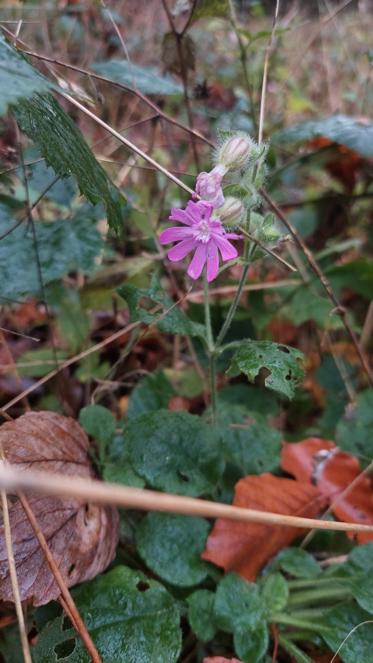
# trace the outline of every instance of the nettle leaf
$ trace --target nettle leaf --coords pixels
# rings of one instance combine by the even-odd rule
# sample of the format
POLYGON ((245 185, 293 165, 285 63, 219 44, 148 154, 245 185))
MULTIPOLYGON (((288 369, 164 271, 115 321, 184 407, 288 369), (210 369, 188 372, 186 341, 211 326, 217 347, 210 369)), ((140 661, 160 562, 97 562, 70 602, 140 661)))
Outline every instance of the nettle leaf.
POLYGON ((139 382, 131 393, 128 405, 127 418, 133 418, 145 413, 155 411, 163 408, 167 408, 169 400, 175 395, 175 391, 163 371, 159 371, 148 375, 139 382))
POLYGON ((214 613, 220 629, 229 632, 233 632, 240 627, 245 628, 256 628, 259 623, 263 620, 265 612, 265 603, 260 595, 258 586, 254 583, 248 582, 234 573, 229 573, 222 579, 217 588, 214 606, 214 613))
MULTIPOLYGON (((118 566, 108 573, 74 591, 74 597, 81 615, 103 659, 117 663, 125 663, 141 661, 141 663, 176 663, 181 647, 180 615, 175 600, 161 584, 148 578, 141 573, 124 566, 118 566)), ((33 660, 37 663, 52 663, 61 660, 71 663, 89 663, 90 657, 75 630, 71 628, 64 628, 65 617, 61 616, 49 623, 40 633, 33 651, 33 660)))
POLYGON ((225 458, 239 468, 242 476, 248 474, 258 474, 276 469, 280 465, 281 434, 269 425, 264 417, 256 413, 252 416, 246 407, 235 405, 227 405, 220 402, 218 412, 218 428, 221 438, 223 451, 225 458))
POLYGON ((263 376, 265 386, 273 390, 290 398, 294 396, 295 387, 300 383, 304 376, 303 361, 304 357, 303 353, 296 349, 285 345, 267 341, 243 341, 233 357, 231 365, 228 370, 228 375, 236 375, 241 372, 247 376, 250 382, 254 382, 259 375, 263 376))
POLYGON ((305 579, 317 577, 321 573, 321 569, 319 565, 312 555, 300 548, 294 548, 291 547, 281 550, 270 565, 271 570, 279 568, 285 572, 297 578, 305 578, 305 579))
POLYGON ((167 294, 160 285, 157 274, 153 274, 149 289, 138 288, 130 284, 123 285, 117 291, 120 296, 126 301, 130 312, 132 322, 141 321, 148 325, 153 323, 167 311, 169 312, 157 322, 157 326, 163 333, 181 334, 195 336, 205 337, 205 329, 203 325, 191 321, 167 294))
POLYGON ((361 155, 365 157, 369 157, 373 156, 373 123, 359 121, 354 118, 340 114, 318 120, 305 122, 286 129, 272 136, 271 142, 278 143, 304 142, 320 136, 326 137, 336 143, 347 146, 361 155))
POLYGON ((211 591, 202 589, 194 592, 187 598, 188 610, 188 619, 191 627, 197 638, 203 642, 207 642, 213 639, 216 633, 218 627, 215 621, 214 612, 215 593, 211 591))
POLYGON ((105 171, 96 159, 81 133, 72 120, 51 94, 47 95, 35 95, 32 100, 21 101, 17 106, 16 116, 21 129, 37 144, 48 165, 52 167, 55 173, 63 177, 75 176, 81 191, 93 205, 101 202, 105 205, 109 226, 118 231, 122 229, 124 200, 122 195, 112 182, 105 171))
POLYGON ((289 589, 288 584, 281 573, 275 573, 265 577, 261 590, 261 595, 266 607, 266 614, 270 616, 270 615, 283 610, 286 608, 289 596, 289 589))
POLYGON ((373 456, 373 438, 372 434, 373 426, 373 388, 360 393, 355 406, 349 406, 344 415, 337 425, 336 432, 336 441, 339 447, 344 450, 350 452, 365 461, 370 460, 373 456))
POLYGON ((328 633, 322 633, 322 637, 333 652, 339 649, 339 656, 343 663, 371 663, 372 658, 373 640, 373 631, 370 614, 361 608, 354 602, 349 603, 343 602, 341 605, 326 612, 323 618, 323 624, 331 629, 328 633), (342 643, 344 643, 340 650, 339 648, 342 643), (367 620, 370 623, 364 624, 367 620))
MULTIPOLYGON (((104 246, 104 240, 96 226, 96 221, 89 212, 85 214, 79 212, 74 218, 50 222, 35 221, 34 225, 42 278, 44 285, 63 277, 72 271, 77 271, 87 274, 94 272, 98 267, 96 261, 98 256, 102 253, 104 246)), ((0 241, 0 279, 2 286, 2 296, 14 299, 19 299, 28 295, 41 295, 41 288, 37 265, 35 246, 32 228, 21 224, 0 241)), ((0 203, 0 234, 4 233, 15 225, 15 220, 8 207, 0 203)))
POLYGON ((151 486, 160 490, 194 496, 207 494, 212 491, 224 468, 224 464, 219 457, 218 440, 214 429, 202 421, 200 417, 183 412, 159 411, 143 415, 128 422, 124 429, 124 439, 128 449, 130 463, 136 472, 151 486))
POLYGON ((189 587, 197 584, 204 580, 209 570, 209 565, 202 560, 200 556, 204 548, 210 527, 208 522, 202 518, 156 513, 149 513, 142 520, 137 530, 136 540, 139 554, 151 570, 164 580, 176 586, 189 587))
POLYGON ((23 54, 16 49, 5 39, 4 35, 0 31, 0 87, 1 91, 0 104, 0 115, 4 115, 7 111, 9 105, 17 102, 23 98, 32 97, 34 93, 40 92, 47 92, 53 85, 33 67, 28 61, 23 54))
POLYGON ((92 69, 100 74, 117 82, 134 87, 144 94, 165 96, 182 94, 183 89, 181 84, 176 81, 169 75, 162 73, 157 67, 138 65, 123 59, 112 59, 107 61, 93 64, 92 69))

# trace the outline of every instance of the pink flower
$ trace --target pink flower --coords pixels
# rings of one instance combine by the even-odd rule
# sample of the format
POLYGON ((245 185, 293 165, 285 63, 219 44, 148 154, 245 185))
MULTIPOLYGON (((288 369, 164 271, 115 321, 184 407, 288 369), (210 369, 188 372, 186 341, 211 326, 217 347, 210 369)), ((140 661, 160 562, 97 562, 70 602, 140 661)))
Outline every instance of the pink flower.
POLYGON ((170 220, 178 221, 186 226, 171 227, 162 232, 159 239, 161 244, 167 244, 173 242, 179 242, 167 252, 168 258, 175 262, 180 261, 193 251, 194 255, 189 265, 187 272, 192 279, 199 279, 206 263, 207 267, 207 281, 211 282, 217 277, 219 268, 219 251, 223 262, 236 258, 238 254, 236 248, 227 240, 232 239, 240 239, 240 236, 233 233, 226 233, 219 219, 211 219, 213 205, 205 201, 194 202, 190 201, 185 209, 175 208, 171 210, 170 220))
POLYGON ((202 200, 210 202, 215 209, 222 206, 224 202, 224 195, 221 186, 222 179, 225 172, 225 168, 221 166, 216 166, 211 172, 202 172, 197 176, 196 185, 196 193, 200 196, 202 200))

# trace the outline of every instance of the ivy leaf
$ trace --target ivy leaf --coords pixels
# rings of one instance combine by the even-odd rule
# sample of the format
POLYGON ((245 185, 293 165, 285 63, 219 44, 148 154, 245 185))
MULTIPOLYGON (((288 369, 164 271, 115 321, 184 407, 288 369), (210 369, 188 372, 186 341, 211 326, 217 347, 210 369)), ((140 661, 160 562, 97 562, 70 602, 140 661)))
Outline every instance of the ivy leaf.
POLYGON ((47 92, 53 85, 31 65, 22 53, 9 44, 2 33, 0 31, 0 87, 1 91, 0 104, 0 115, 4 115, 7 111, 9 104, 13 104, 24 98, 32 97, 34 93, 40 92, 47 92))
MULTIPOLYGON (((103 238, 96 227, 96 221, 89 212, 85 213, 80 212, 72 219, 50 222, 35 221, 35 232, 42 278, 45 285, 52 281, 63 277, 72 271, 77 271, 87 274, 91 273, 97 269, 96 259, 102 252, 104 244, 103 238)), ((25 296, 32 295, 40 295, 40 282, 37 267, 35 248, 32 229, 20 225, 0 241, 0 279, 2 286, 2 296, 14 299, 20 299, 25 296)), ((15 221, 8 207, 0 202, 0 235, 14 226, 15 221)))
POLYGON ((141 321, 148 325, 152 324, 158 318, 167 311, 169 312, 157 323, 158 328, 165 333, 180 334, 205 337, 205 329, 203 325, 192 321, 176 306, 174 301, 164 291, 159 282, 157 274, 154 273, 152 277, 150 287, 146 289, 142 288, 138 288, 130 284, 123 285, 118 290, 118 294, 127 302, 131 317, 131 322, 141 321), (148 300, 148 308, 144 307, 144 300, 148 300), (148 309, 156 309, 153 313, 148 309))
POLYGON ((281 143, 304 142, 320 136, 327 137, 332 141, 339 144, 344 145, 357 152, 364 157, 369 157, 373 156, 373 123, 359 121, 352 117, 346 116, 341 114, 337 114, 329 117, 314 121, 308 121, 286 129, 272 136, 272 142, 277 143, 281 143))
POLYGON ((348 407, 344 416, 337 425, 336 432, 336 440, 340 448, 353 454, 366 461, 373 457, 373 441, 372 437, 373 421, 373 389, 362 391, 358 396, 355 407, 348 407))
POLYGON ((200 417, 184 412, 175 412, 160 410, 139 417, 128 422, 124 430, 124 438, 128 449, 130 462, 135 471, 151 486, 160 490, 194 496, 203 495, 211 492, 223 470, 223 464, 218 454, 217 438, 214 429, 203 422, 200 417))
POLYGON ((294 396, 295 387, 300 383, 304 376, 304 372, 302 364, 304 355, 297 349, 281 344, 275 343, 268 341, 243 341, 233 357, 231 365, 228 370, 228 375, 236 375, 241 372, 247 376, 250 382, 254 382, 257 377, 262 374, 264 378, 264 383, 266 387, 290 398, 294 396))
POLYGON ((355 602, 345 603, 325 613, 323 617, 323 624, 331 629, 328 633, 322 633, 322 637, 333 652, 335 652, 343 642, 343 647, 339 650, 339 655, 343 663, 370 663, 372 659, 373 639, 373 631, 370 614, 362 609, 355 602), (370 622, 364 625, 365 620, 370 622))
POLYGON ((239 628, 255 628, 263 619, 265 612, 265 605, 260 595, 258 586, 254 583, 249 582, 243 579, 234 573, 229 573, 222 579, 217 588, 214 606, 214 612, 218 626, 223 630, 232 633, 239 628))
POLYGON ((24 100, 17 105, 16 116, 21 129, 37 144, 48 165, 52 167, 55 173, 63 177, 75 176, 81 191, 93 205, 103 201, 110 227, 118 231, 122 229, 123 223, 123 210, 124 200, 122 195, 113 184, 105 171, 97 161, 78 128, 52 95, 35 95, 32 100, 24 100))
POLYGON ((175 391, 163 371, 159 371, 148 375, 139 382, 132 392, 129 400, 127 414, 127 418, 133 418, 145 413, 155 411, 163 408, 167 408, 169 400, 175 395, 175 391))
POLYGON ((321 568, 312 555, 300 548, 294 548, 290 547, 280 551, 271 564, 270 568, 273 569, 281 568, 285 572, 297 578, 316 578, 321 572, 321 568))
POLYGON ((209 565, 200 558, 210 529, 207 521, 201 518, 157 513, 149 513, 142 520, 137 530, 136 540, 139 553, 149 568, 164 580, 176 586, 189 587, 197 584, 204 580, 209 570, 209 565))
POLYGON ((188 619, 191 627, 197 638, 203 642, 207 642, 213 639, 217 630, 217 627, 214 616, 214 611, 215 593, 211 591, 202 589, 194 592, 187 598, 188 612, 188 619))
MULTIPOLYGON (((141 661, 141 663, 176 663, 181 647, 180 615, 174 599, 161 584, 148 578, 141 573, 124 566, 118 566, 106 574, 83 586, 73 593, 80 613, 103 659, 117 663, 129 663, 129 661, 141 661)), ((39 634, 36 645, 33 649, 33 660, 37 663, 53 663, 61 660, 71 663, 89 663, 90 657, 75 630, 71 628, 64 630, 64 617, 62 616, 47 625, 39 634)))
POLYGON ((138 65, 123 59, 112 59, 107 61, 93 64, 92 69, 100 74, 117 82, 134 87, 146 95, 159 95, 164 96, 181 94, 183 90, 182 86, 170 76, 161 72, 157 67, 138 65))

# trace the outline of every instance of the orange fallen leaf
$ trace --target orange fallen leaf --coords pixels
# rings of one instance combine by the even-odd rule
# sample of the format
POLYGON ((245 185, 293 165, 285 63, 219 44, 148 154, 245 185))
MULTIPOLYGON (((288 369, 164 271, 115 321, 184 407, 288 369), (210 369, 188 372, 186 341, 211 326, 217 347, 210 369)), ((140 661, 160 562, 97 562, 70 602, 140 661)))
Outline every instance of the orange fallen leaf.
MULTIPOLYGON (((242 523, 218 518, 207 540, 205 549, 202 555, 203 559, 212 562, 228 571, 234 571, 248 580, 254 580, 260 570, 278 551, 287 546, 298 536, 302 534, 302 530, 282 526, 253 523, 242 523)), ((242 479, 236 484, 233 504, 242 507, 246 507, 263 511, 270 511, 281 514, 308 517, 315 517, 326 502, 317 489, 308 483, 303 484, 292 479, 279 478, 267 473, 257 476, 248 476, 242 479)))
MULTIPOLYGON (((283 469, 300 481, 309 483, 316 487, 327 499, 335 516, 342 521, 367 524, 373 523, 373 490, 370 478, 362 473, 361 467, 357 458, 340 450, 332 441, 315 438, 308 438, 298 443, 287 443, 283 445, 281 465, 283 469), (353 481, 354 485, 349 489, 353 481)), ((365 543, 373 540, 373 535, 364 533, 349 533, 349 538, 355 538, 360 543, 365 543)))
MULTIPOLYGON (((118 515, 115 508, 85 504, 74 498, 61 498, 32 495, 28 501, 68 587, 92 578, 105 569, 114 558, 118 537, 118 515)), ((21 470, 32 469, 78 477, 93 477, 93 471, 88 454, 89 442, 88 437, 76 421, 53 412, 29 412, 16 420, 3 424, 0 429, 0 445, 7 460, 21 470)), ((16 500, 9 504, 9 511, 13 546, 20 592, 22 600, 30 599, 35 606, 42 605, 58 597, 60 592, 20 501, 16 500)), ((0 600, 13 601, 13 593, 9 575, 9 568, 3 527, 0 522, 0 600)))

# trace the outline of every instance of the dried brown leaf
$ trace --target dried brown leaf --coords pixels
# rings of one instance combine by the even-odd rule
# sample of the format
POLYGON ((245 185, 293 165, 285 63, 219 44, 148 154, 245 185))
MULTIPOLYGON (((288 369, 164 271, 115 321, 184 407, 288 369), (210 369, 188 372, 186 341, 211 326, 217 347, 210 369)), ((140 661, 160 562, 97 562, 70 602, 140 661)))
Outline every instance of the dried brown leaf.
MULTIPOLYGON (((118 517, 116 509, 85 504, 73 498, 55 498, 35 495, 29 498, 29 502, 52 553, 69 587, 92 578, 105 569, 114 557, 118 538, 118 517)), ((76 421, 53 412, 29 412, 12 422, 6 422, 0 429, 0 443, 7 461, 21 470, 30 469, 79 477, 94 477, 88 454, 89 441, 85 433, 76 421)), ((22 600, 30 599, 35 606, 42 605, 58 597, 60 592, 20 502, 16 500, 9 505, 13 545, 20 591, 22 600)), ((13 601, 3 527, 0 526, 0 600, 13 601)))

